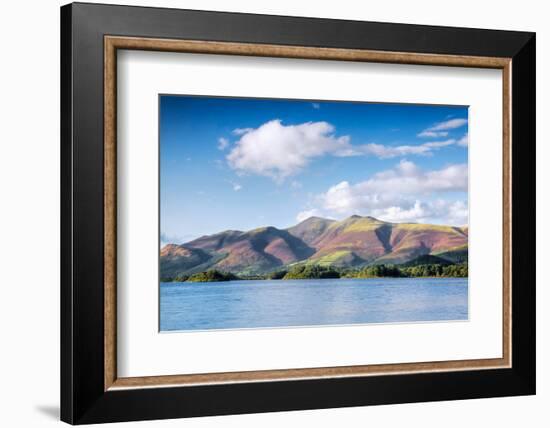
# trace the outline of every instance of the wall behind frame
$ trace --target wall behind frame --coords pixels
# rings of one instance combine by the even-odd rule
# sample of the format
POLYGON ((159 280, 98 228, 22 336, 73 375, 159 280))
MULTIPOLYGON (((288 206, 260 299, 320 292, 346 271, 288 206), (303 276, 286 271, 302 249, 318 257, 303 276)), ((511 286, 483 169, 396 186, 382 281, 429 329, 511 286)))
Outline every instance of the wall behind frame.
MULTIPOLYGON (((59 6, 67 2, 56 0, 32 0, 25 2, 10 2, 3 7, 0 29, 7 66, 3 67, 0 81, 1 105, 0 181, 2 188, 2 209, 0 213, 0 249, 2 294, 0 309, 4 351, 0 356, 3 384, 1 395, 5 403, 2 414, 4 425, 12 427, 59 427, 59 83, 59 6)), ((538 375, 537 396, 325 410, 136 423, 125 423, 124 427, 152 426, 165 427, 256 427, 307 426, 328 427, 401 426, 425 428, 437 427, 458 428, 488 424, 502 428, 522 426, 543 427, 548 418, 545 406, 550 400, 550 368, 543 363, 550 359, 550 315, 546 309, 550 301, 550 273, 538 271, 538 375)), ((550 30, 544 3, 533 0, 518 2, 482 2, 471 0, 448 4, 444 9, 437 0, 378 2, 359 2, 352 0, 305 2, 286 0, 255 2, 244 0, 179 0, 115 1, 103 0, 102 3, 114 3, 318 17, 532 31, 537 31, 537 76, 549 75, 550 30)), ((550 197, 541 184, 550 182, 550 168, 544 166, 550 161, 550 134, 543 119, 550 116, 550 82, 540 77, 537 83, 538 199, 537 210, 538 266, 543 267, 550 254, 546 243, 550 238, 550 224, 543 219, 550 217, 550 197)))

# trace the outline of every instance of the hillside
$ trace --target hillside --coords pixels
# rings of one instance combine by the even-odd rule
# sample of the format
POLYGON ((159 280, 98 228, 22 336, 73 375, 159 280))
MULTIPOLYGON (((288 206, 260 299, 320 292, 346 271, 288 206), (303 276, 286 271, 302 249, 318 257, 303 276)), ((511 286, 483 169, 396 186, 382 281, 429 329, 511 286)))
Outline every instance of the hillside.
POLYGON ((292 227, 286 229, 290 234, 300 239, 305 243, 309 245, 314 245, 317 241, 319 237, 323 235, 330 226, 337 222, 334 220, 321 218, 313 216, 292 227))
POLYGON ((365 265, 406 263, 423 256, 431 255, 450 262, 467 260, 468 229, 450 226, 410 223, 389 223, 374 218, 355 215, 340 221, 311 217, 287 229, 278 229, 274 227, 264 227, 245 232, 230 230, 202 237, 181 245, 169 244, 162 248, 160 258, 161 277, 166 278, 187 275, 211 269, 242 275, 262 274, 275 271, 285 266, 299 264, 339 267, 360 267, 365 265))
POLYGON ((189 274, 197 272, 196 266, 200 265, 202 270, 213 268, 223 271, 249 275, 272 271, 281 266, 289 264, 306 259, 313 254, 314 250, 298 238, 292 235, 288 231, 270 227, 263 227, 246 232, 234 231, 227 231, 208 236, 204 236, 182 245, 167 245, 161 251, 161 277, 169 277, 189 274), (179 263, 179 269, 175 268, 179 263))

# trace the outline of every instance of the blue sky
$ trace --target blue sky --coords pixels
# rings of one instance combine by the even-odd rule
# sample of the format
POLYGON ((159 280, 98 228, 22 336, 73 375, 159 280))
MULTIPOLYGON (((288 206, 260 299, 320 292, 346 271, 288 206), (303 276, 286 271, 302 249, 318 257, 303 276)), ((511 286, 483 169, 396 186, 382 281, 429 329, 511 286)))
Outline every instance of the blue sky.
POLYGON ((183 243, 196 237, 229 229, 247 230, 266 225, 288 227, 312 215, 341 219, 353 214, 368 215, 392 222, 423 222, 459 225, 467 224, 468 107, 288 100, 198 97, 162 95, 160 99, 160 194, 161 242, 183 243))

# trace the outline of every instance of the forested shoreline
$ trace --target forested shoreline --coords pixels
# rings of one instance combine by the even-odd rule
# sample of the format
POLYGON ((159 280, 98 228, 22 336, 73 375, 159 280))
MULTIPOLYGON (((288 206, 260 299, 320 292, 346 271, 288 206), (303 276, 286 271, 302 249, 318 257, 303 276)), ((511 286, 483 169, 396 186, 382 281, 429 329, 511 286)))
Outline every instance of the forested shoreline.
POLYGON ((453 278, 463 278, 468 277, 468 262, 444 265, 438 264, 402 265, 380 264, 367 266, 355 269, 351 268, 342 268, 327 266, 302 264, 264 274, 252 275, 236 275, 232 273, 214 269, 187 275, 183 275, 171 278, 161 278, 161 282, 216 282, 238 280, 290 280, 303 279, 372 278, 421 278, 430 277, 453 278))

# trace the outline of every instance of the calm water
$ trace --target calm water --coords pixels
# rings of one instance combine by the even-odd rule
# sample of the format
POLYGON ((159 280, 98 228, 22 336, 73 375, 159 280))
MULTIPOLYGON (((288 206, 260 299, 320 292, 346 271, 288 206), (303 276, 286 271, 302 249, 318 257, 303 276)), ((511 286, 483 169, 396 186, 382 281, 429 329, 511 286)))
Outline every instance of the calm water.
POLYGON ((468 320, 468 290, 467 279, 457 278, 426 278, 402 279, 385 278, 381 279, 346 279, 212 282, 208 283, 160 283, 160 331, 254 328, 329 325, 395 322, 438 321, 447 320, 468 320))

